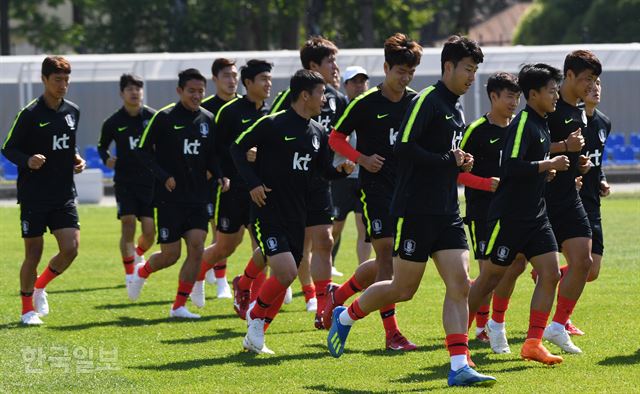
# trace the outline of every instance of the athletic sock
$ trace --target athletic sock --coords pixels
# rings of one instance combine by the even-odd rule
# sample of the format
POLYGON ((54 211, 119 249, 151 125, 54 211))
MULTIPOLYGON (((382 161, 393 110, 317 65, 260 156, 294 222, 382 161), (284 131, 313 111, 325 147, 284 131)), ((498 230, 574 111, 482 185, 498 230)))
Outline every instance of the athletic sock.
POLYGON ((214 266, 210 264, 203 260, 201 262, 200 269, 197 276, 196 281, 201 281, 205 280, 206 274, 206 273, 214 266))
POLYGON ((348 299, 353 295, 358 292, 362 291, 363 287, 358 283, 354 273, 354 275, 350 277, 348 281, 340 286, 334 293, 335 301, 337 304, 341 305, 348 299))
POLYGON ((123 263, 126 275, 130 275, 134 273, 134 264, 133 264, 135 259, 134 256, 129 256, 131 257, 127 257, 123 258, 123 263))
POLYGON ((317 309, 318 313, 322 313, 326 305, 327 301, 327 287, 331 282, 330 278, 329 280, 322 280, 314 281, 314 285, 316 290, 316 296, 318 304, 317 305, 317 309))
POLYGON ((316 294, 315 287, 313 283, 310 284, 302 286, 302 290, 305 298, 305 302, 309 302, 308 301, 313 298, 316 298, 316 294))
POLYGON ((135 249, 135 253, 139 256, 143 256, 146 251, 146 249, 141 248, 138 244, 135 249))
POLYGON ((508 308, 510 298, 503 298, 498 296, 495 294, 493 295, 492 304, 493 306, 491 319, 497 323, 504 323, 505 319, 505 315, 508 308))
POLYGON ((527 339, 531 338, 541 340, 543 336, 544 330, 546 326, 550 313, 531 309, 530 314, 529 328, 527 335, 527 339))
POLYGON ((395 304, 390 304, 380 309, 380 314, 385 331, 386 337, 389 338, 393 336, 397 332, 399 332, 399 328, 397 322, 396 315, 395 304))
POLYGON ((22 309, 22 315, 23 315, 29 312, 34 311, 33 300, 32 301, 33 296, 33 292, 22 292, 21 290, 20 295, 21 293, 22 309))
POLYGON ((175 301, 173 305, 172 309, 175 310, 185 305, 187 299, 191 293, 194 285, 194 283, 192 282, 179 281, 178 289, 175 301))
POLYGON ((249 314, 252 319, 260 318, 258 319, 264 319, 268 308, 277 300, 280 295, 286 291, 287 287, 282 285, 276 278, 275 276, 271 276, 262 286, 256 299, 256 303, 249 314))
MULTIPOLYGON (((484 329, 488 320, 489 315, 490 305, 488 304, 482 304, 476 313, 475 319, 476 321, 476 327, 479 329, 484 329)), ((471 324, 471 322, 468 323, 471 324)))
POLYGON ((445 341, 447 349, 450 355, 451 364, 451 368, 454 372, 465 366, 468 365, 467 357, 468 347, 468 336, 465 332, 460 334, 451 334, 447 335, 445 341))
POLYGON ((48 266, 37 279, 35 283, 35 288, 38 289, 44 289, 48 284, 50 282, 58 276, 61 274, 50 267, 52 266, 48 266))
POLYGON ((224 259, 214 264, 213 268, 214 270, 215 278, 219 279, 224 278, 226 277, 227 261, 228 260, 224 259))
POLYGON ((578 300, 572 300, 565 297, 558 295, 557 302, 556 311, 553 317, 552 321, 558 323, 565 326, 571 315, 578 300))
POLYGON ((145 279, 148 278, 153 271, 150 265, 150 261, 146 261, 144 265, 145 266, 140 267, 137 272, 140 277, 145 279))
POLYGON ((251 287, 251 282, 256 279, 258 275, 262 272, 263 268, 257 267, 252 258, 248 262, 244 270, 243 274, 238 282, 238 288, 241 290, 249 290, 251 287))
POLYGON ((252 302, 256 300, 261 288, 267 279, 267 277, 264 271, 264 270, 259 272, 255 279, 251 282, 250 289, 250 302, 252 302))
MULTIPOLYGON (((359 299, 356 299, 347 309, 345 312, 347 312, 348 316, 352 322, 354 322, 367 316, 367 314, 360 308, 359 303, 359 299)), ((341 317, 341 321, 342 323, 342 319, 341 317)))
POLYGON ((265 325, 264 330, 265 332, 276 316, 280 310, 284 300, 286 292, 282 292, 273 302, 266 311, 265 316, 265 325))

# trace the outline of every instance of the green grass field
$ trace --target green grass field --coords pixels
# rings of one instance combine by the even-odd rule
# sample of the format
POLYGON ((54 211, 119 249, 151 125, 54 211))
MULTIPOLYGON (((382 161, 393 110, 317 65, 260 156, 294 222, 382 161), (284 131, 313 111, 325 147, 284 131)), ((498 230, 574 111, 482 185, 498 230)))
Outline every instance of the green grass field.
MULTIPOLYGON (((421 288, 412 301, 398 306, 398 319, 403 332, 420 347, 416 352, 401 354, 384 352, 384 335, 379 317, 374 314, 355 325, 343 356, 334 360, 326 349, 326 333, 313 329, 313 315, 304 311, 304 300, 296 282, 294 302, 285 306, 267 333, 267 345, 277 353, 273 356, 257 356, 242 352, 241 342, 247 326, 234 315, 231 300, 214 300, 215 287, 207 286, 209 296, 200 321, 180 322, 167 318, 176 290, 179 265, 152 275, 137 303, 128 302, 118 250, 119 225, 115 218, 115 208, 81 206, 79 210, 82 226, 80 254, 70 269, 48 286, 50 313, 42 327, 25 328, 18 324, 20 309, 18 274, 24 251, 19 234, 18 208, 0 207, 0 237, 2 273, 0 277, 0 391, 5 392, 176 392, 314 392, 345 393, 454 391, 466 389, 447 389, 448 356, 443 344, 441 309, 444 288, 433 266, 428 267, 421 288)), ((572 320, 588 334, 574 341, 584 350, 583 356, 566 355, 564 364, 551 368, 520 360, 518 355, 528 324, 529 299, 534 285, 527 275, 520 278, 507 317, 512 355, 493 355, 488 346, 471 341, 472 355, 480 371, 498 377, 495 392, 606 392, 617 393, 640 392, 640 338, 638 334, 640 302, 640 239, 637 230, 640 219, 640 194, 605 198, 603 208, 606 252, 599 281, 588 284, 572 320)), ((337 266, 347 274, 356 267, 353 219, 350 215, 337 266)), ((241 272, 250 253, 247 241, 229 261, 228 279, 241 272)), ((48 234, 40 272, 55 249, 53 238, 48 234)), ((474 263, 472 277, 478 269, 474 263)))

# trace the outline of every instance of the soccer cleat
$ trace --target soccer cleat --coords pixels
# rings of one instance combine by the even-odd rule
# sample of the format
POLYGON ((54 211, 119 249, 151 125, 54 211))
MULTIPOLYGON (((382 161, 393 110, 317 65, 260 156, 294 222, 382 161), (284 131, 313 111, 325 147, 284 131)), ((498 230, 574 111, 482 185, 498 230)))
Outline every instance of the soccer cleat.
POLYGON ((33 293, 33 298, 35 311, 42 317, 48 315, 49 311, 48 301, 47 298, 47 294, 44 288, 40 289, 36 288, 33 293))
POLYGON ((560 364, 563 360, 563 358, 552 354, 545 348, 540 339, 532 338, 527 338, 524 343, 521 350, 521 358, 528 361, 536 361, 548 365, 560 364))
POLYGON ((43 323, 38 314, 34 311, 29 311, 21 316, 21 323, 25 325, 42 325, 43 323))
POLYGON ((276 353, 273 351, 265 345, 260 349, 255 348, 249 341, 246 335, 243 340, 243 347, 248 351, 255 352, 253 353, 260 354, 266 354, 273 355, 276 353))
POLYGON ((292 301, 293 296, 291 287, 287 287, 283 303, 286 304, 290 304, 292 301))
POLYGON ((338 358, 343 354, 347 337, 352 326, 344 325, 340 322, 339 317, 340 314, 348 308, 343 306, 339 306, 334 309, 332 316, 332 322, 327 339, 327 343, 329 351, 333 357, 338 358))
POLYGON ((206 282, 210 284, 215 284, 216 282, 215 272, 213 268, 212 268, 207 271, 206 270, 205 278, 206 282))
POLYGON ((201 317, 201 316, 197 314, 192 313, 184 306, 182 306, 174 310, 173 307, 170 311, 170 317, 175 318, 196 319, 202 318, 201 317))
POLYGON ((506 331, 503 323, 502 327, 500 327, 499 323, 496 323, 492 320, 490 320, 485 327, 486 332, 492 351, 497 354, 507 354, 511 352, 506 336, 506 331))
POLYGON ((131 275, 130 280, 127 286, 128 296, 131 301, 136 301, 139 297, 142 289, 147 279, 139 277, 138 270, 143 267, 145 263, 141 263, 136 265, 134 269, 134 273, 131 275))
POLYGON ((333 266, 332 267, 332 271, 331 273, 332 277, 343 277, 344 275, 344 274, 340 272, 333 266))
POLYGON ((386 349, 396 351, 412 351, 417 349, 417 346, 411 342, 398 331, 397 331, 390 337, 386 337, 386 349))
POLYGON ((239 289, 238 284, 240 280, 241 276, 239 275, 233 279, 232 283, 234 296, 234 300, 233 304, 234 310, 239 317, 244 320, 250 300, 250 290, 243 290, 239 289))
POLYGON ((335 291, 340 287, 336 284, 331 283, 327 286, 326 295, 326 304, 324 310, 322 313, 322 318, 323 324, 325 329, 329 329, 332 324, 332 316, 334 308, 341 305, 341 304, 336 303, 335 298, 335 291))
POLYGON ((562 327, 561 329, 557 329, 552 325, 546 327, 544 331, 543 338, 559 347, 564 351, 568 353, 577 354, 582 353, 581 349, 574 345, 570 338, 568 332, 562 327))
POLYGON ((125 274, 125 284, 127 288, 128 286, 132 276, 132 274, 125 274))
POLYGON ((324 326, 322 320, 322 313, 318 311, 317 310, 314 319, 314 327, 319 330, 323 330, 324 328, 324 326))
POLYGON ((190 296, 192 303, 199 308, 205 307, 205 287, 204 280, 200 281, 196 281, 192 289, 190 296))
POLYGON ((569 335, 576 336, 581 336, 585 335, 585 332, 584 332, 580 329, 574 325, 573 325, 571 321, 570 320, 566 322, 565 329, 567 331, 569 335))
POLYGON ((306 303, 306 311, 309 312, 316 312, 317 310, 318 305, 317 304, 317 298, 314 297, 314 298, 309 299, 306 303))
POLYGON ((481 374, 476 371, 472 368, 467 365, 455 371, 451 370, 450 369, 448 377, 448 386, 493 386, 496 382, 496 378, 491 376, 481 374))
POLYGON ((231 289, 228 283, 225 278, 221 278, 221 280, 217 280, 216 282, 217 286, 217 298, 220 299, 227 299, 232 298, 231 289))
POLYGON ((476 335, 476 340, 477 340, 483 343, 487 343, 489 342, 489 338, 487 334, 487 330, 485 329, 484 328, 481 332, 476 335))
POLYGON ((265 319, 252 319, 250 315, 252 308, 249 308, 246 312, 247 329, 247 333, 245 337, 245 341, 249 344, 248 345, 254 349, 251 351, 259 350, 255 353, 260 353, 264 347, 264 331, 265 319))
POLYGON ((275 353, 275 352, 268 348, 265 344, 261 350, 261 353, 266 354, 274 355, 275 353))

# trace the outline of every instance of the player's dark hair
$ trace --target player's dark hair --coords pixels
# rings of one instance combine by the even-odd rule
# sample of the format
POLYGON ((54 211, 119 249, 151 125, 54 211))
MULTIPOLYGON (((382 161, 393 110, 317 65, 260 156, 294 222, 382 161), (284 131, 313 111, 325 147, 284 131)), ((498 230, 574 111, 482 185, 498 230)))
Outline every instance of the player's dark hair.
POLYGON ((241 67, 240 72, 240 77, 243 85, 246 87, 245 79, 248 79, 254 81, 255 77, 259 74, 263 72, 269 72, 273 69, 273 64, 266 61, 267 60, 254 59, 250 59, 245 65, 241 67))
POLYGON ((143 80, 140 76, 128 73, 125 73, 121 75, 119 83, 120 91, 123 92, 127 86, 132 85, 139 87, 139 88, 143 88, 144 84, 143 80))
POLYGON ((414 67, 421 63, 422 47, 416 42, 412 40, 403 33, 396 33, 385 40, 384 46, 385 61, 391 69, 394 65, 405 65, 409 67, 414 67))
POLYGON ((324 79, 320 73, 313 71, 305 69, 301 69, 294 74, 290 80, 290 92, 291 102, 296 102, 302 92, 305 91, 311 94, 317 85, 325 85, 324 79))
POLYGON ((226 58, 216 58, 212 64, 211 69, 212 75, 217 77, 219 72, 225 68, 233 66, 236 64, 235 60, 230 59, 226 58))
POLYGON ((319 65, 321 64, 323 59, 329 56, 334 55, 338 52, 337 46, 331 41, 321 36, 311 36, 300 49, 300 57, 302 65, 305 69, 311 69, 310 63, 313 62, 319 65))
POLYGON ((565 59, 563 70, 565 78, 570 69, 576 76, 586 70, 591 70, 595 76, 599 76, 602 71, 602 66, 600 61, 593 52, 586 50, 577 50, 568 54, 565 59))
POLYGON ((492 97, 489 95, 493 92, 499 95, 504 90, 515 93, 520 93, 521 91, 518 81, 516 76, 510 73, 504 72, 496 72, 489 77, 487 83, 486 87, 489 98, 492 97))
POLYGON ((477 65, 483 62, 484 56, 479 44, 475 41, 463 36, 453 35, 448 38, 443 47, 441 54, 441 71, 444 75, 445 62, 449 61, 453 63, 454 67, 463 59, 470 56, 477 65))
POLYGON ((206 87, 206 79, 200 72, 200 71, 194 68, 190 68, 180 72, 178 75, 179 78, 178 85, 180 88, 184 88, 184 87, 189 80, 198 80, 204 82, 206 87))
POLYGON ((56 73, 71 74, 71 66, 68 60, 61 56, 48 56, 43 60, 41 70, 41 74, 47 79, 51 74, 56 73))
POLYGON ((562 75, 560 70, 547 64, 541 63, 529 64, 523 66, 518 75, 518 83, 526 99, 529 99, 530 90, 534 90, 538 91, 547 85, 550 81, 554 81, 559 84, 562 80, 562 75))

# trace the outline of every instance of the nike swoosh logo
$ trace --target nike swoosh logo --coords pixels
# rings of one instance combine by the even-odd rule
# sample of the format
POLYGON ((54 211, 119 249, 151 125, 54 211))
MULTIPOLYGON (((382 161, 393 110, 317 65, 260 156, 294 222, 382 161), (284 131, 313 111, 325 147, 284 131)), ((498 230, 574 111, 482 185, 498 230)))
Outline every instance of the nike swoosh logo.
POLYGON ((174 130, 178 130, 182 129, 186 127, 185 125, 174 125, 174 130))
POLYGON ((390 114, 386 113, 388 114, 377 114, 377 119, 382 119, 388 116, 390 114))
POLYGON ((540 141, 542 143, 547 139, 545 138, 541 138, 540 141))
POLYGON ((289 141, 294 140, 298 137, 291 137, 285 136, 284 139, 285 141, 289 141))
POLYGON ((496 142, 500 140, 500 138, 496 138, 498 139, 490 139, 490 144, 494 144, 496 142))
POLYGON ((573 118, 568 118, 570 119, 565 119, 564 122, 566 124, 568 124, 573 121, 573 118))
POLYGON ((251 121, 252 119, 250 118, 248 119, 241 119, 242 124, 245 124, 251 121))
POLYGON ((455 116, 453 115, 446 115, 445 118, 447 120, 451 119, 455 116))
POLYGON ((123 126, 125 127, 119 127, 116 129, 120 132, 125 130, 129 127, 127 126, 123 126))
POLYGON ((43 122, 39 123, 39 127, 44 127, 48 125, 49 123, 50 125, 50 122, 42 123, 43 122))

